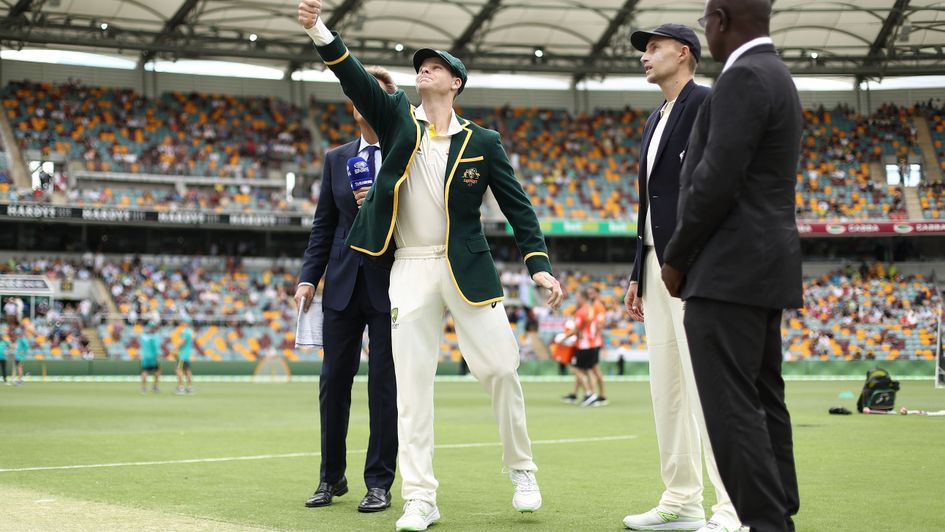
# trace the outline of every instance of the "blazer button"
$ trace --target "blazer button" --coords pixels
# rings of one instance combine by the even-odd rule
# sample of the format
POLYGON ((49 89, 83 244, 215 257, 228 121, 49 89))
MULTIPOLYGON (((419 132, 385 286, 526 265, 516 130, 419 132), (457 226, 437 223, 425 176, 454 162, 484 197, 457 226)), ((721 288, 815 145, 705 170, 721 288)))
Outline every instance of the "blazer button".
POLYGON ((659 198, 659 195, 652 195, 651 197, 652 199, 656 199, 659 198))

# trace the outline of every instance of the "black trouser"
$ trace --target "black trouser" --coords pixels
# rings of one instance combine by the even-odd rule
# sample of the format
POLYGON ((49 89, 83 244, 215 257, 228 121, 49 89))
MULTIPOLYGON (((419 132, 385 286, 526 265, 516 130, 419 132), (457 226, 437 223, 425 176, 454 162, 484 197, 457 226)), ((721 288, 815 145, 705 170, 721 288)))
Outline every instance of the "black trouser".
POLYGON ((794 531, 792 516, 799 510, 799 498, 793 451, 792 432, 789 414, 784 402, 784 382, 781 376, 782 348, 780 331, 782 311, 700 298, 686 300, 684 320, 694 371, 708 432, 721 477, 741 521, 754 532, 794 531))
POLYGON ((369 375, 368 392, 370 420, 370 434, 365 461, 364 480, 367 487, 389 490, 394 480, 397 451, 397 397, 391 343, 391 320, 389 312, 376 312, 370 302, 363 273, 359 270, 359 277, 348 305, 342 312, 324 308, 324 357, 321 369, 319 392, 321 431, 321 456, 320 481, 335 483, 346 473, 346 443, 353 379, 359 368, 363 333, 366 325, 369 333, 369 375))
POLYGON ((0 374, 2 374, 3 381, 6 382, 7 378, 6 367, 6 359, 4 358, 0 358, 0 374))

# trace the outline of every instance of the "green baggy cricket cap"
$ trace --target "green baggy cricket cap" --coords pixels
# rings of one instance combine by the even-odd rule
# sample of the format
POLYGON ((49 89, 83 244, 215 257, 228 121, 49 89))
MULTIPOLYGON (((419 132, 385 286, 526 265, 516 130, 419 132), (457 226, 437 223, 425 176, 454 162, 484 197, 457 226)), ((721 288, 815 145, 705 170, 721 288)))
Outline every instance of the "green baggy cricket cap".
POLYGON ((413 57, 413 63, 415 71, 419 72, 420 67, 424 60, 433 57, 437 57, 444 61, 450 68, 456 77, 461 78, 461 85, 459 89, 458 94, 462 93, 467 82, 467 70, 464 64, 457 58, 448 52, 440 50, 436 50, 428 48, 417 50, 413 57))

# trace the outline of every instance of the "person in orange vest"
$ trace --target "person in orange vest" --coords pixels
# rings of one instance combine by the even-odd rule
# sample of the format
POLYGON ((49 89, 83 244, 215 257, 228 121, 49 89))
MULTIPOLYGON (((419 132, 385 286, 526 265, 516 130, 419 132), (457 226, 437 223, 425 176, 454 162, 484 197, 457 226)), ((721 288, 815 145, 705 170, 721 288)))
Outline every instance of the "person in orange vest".
POLYGON ((586 395, 580 406, 589 407, 605 406, 607 401, 603 388, 603 380, 598 378, 600 374, 599 365, 600 350, 603 345, 603 306, 595 304, 597 293, 595 289, 586 289, 578 292, 577 297, 578 309, 574 316, 574 327, 568 331, 568 336, 576 336, 577 340, 574 367, 578 381, 584 383, 586 395))

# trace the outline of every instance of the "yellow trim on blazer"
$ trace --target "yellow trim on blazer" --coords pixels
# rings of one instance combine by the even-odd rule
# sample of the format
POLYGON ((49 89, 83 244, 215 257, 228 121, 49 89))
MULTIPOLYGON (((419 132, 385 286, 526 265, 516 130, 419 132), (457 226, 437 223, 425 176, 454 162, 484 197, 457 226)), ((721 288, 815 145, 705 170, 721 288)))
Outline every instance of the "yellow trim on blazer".
POLYGON ((451 279, 459 294, 466 303, 472 306, 484 306, 501 301, 505 297, 503 296, 479 302, 473 302, 467 298, 460 288, 453 272, 449 256, 450 217, 449 212, 449 198, 450 186, 456 170, 460 162, 466 162, 484 160, 484 155, 464 161, 462 155, 473 133, 468 127, 469 121, 464 119, 463 130, 467 132, 464 140, 453 166, 447 179, 445 188, 446 226, 446 248, 445 255, 451 279))
POLYGON ((470 158, 464 159, 460 159, 456 162, 458 163, 468 163, 482 161, 484 160, 484 156, 479 156, 477 157, 470 158))
POLYGON ((399 202, 399 189, 402 183, 406 180, 415 157, 420 145, 421 137, 420 127, 419 123, 415 117, 414 107, 410 106, 410 113, 416 129, 416 137, 415 146, 406 166, 404 173, 395 183, 392 216, 388 232, 384 245, 380 251, 374 252, 355 246, 349 246, 354 250, 365 253, 371 256, 379 256, 384 254, 388 249, 394 228, 399 202))
POLYGON ((331 61, 325 61, 326 66, 333 66, 345 60, 349 55, 349 51, 346 49, 344 54, 339 58, 335 60, 331 61))
POLYGON ((547 253, 541 252, 530 252, 532 253, 528 253, 523 259, 523 262, 527 262, 528 259, 534 256, 543 256, 550 259, 547 253))

